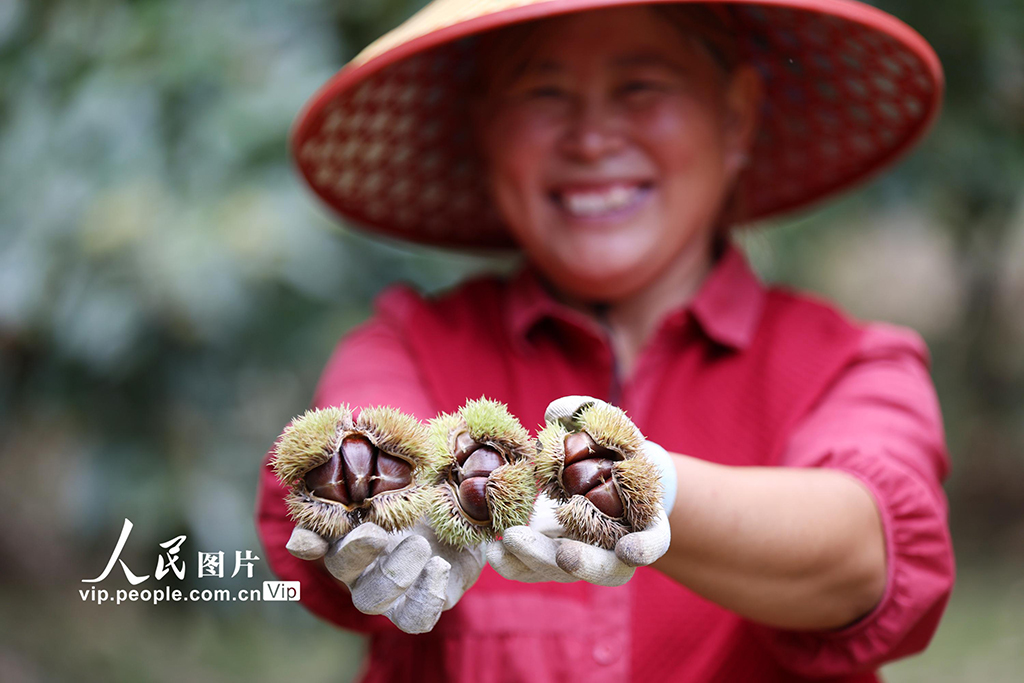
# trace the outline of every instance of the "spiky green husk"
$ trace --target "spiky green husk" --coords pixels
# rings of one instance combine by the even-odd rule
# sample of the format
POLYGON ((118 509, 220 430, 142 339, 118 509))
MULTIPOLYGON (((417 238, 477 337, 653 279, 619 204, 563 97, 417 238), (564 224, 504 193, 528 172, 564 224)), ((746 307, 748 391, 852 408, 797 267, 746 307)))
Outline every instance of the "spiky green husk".
POLYGON ((645 457, 641 456, 613 463, 612 474, 618 486, 624 507, 624 517, 629 523, 633 530, 643 529, 649 526, 656 516, 663 494, 663 488, 657 467, 645 457))
POLYGON ((516 417, 511 414, 505 404, 494 400, 483 398, 468 401, 459 411, 469 431, 470 437, 482 444, 492 443, 503 448, 511 462, 531 459, 532 452, 529 434, 516 417))
POLYGON ((446 483, 442 483, 432 488, 432 493, 427 513, 429 522, 439 540, 458 549, 479 544, 494 539, 494 533, 490 526, 477 525, 467 520, 461 511, 456 499, 456 495, 452 487, 446 483))
POLYGON ((582 429, 588 432, 598 444, 614 450, 620 453, 627 459, 642 456, 644 437, 640 431, 628 417, 624 411, 617 407, 606 403, 596 403, 589 406, 582 411, 578 421, 582 429))
POLYGON ((617 541, 632 530, 619 519, 608 517, 582 495, 573 495, 563 504, 556 509, 556 517, 565 529, 568 537, 592 545, 607 549, 613 549, 617 541))
POLYGON ((397 531, 408 527, 425 514, 430 498, 430 472, 435 468, 431 461, 431 451, 427 446, 426 428, 417 419, 389 406, 375 406, 362 409, 357 420, 353 421, 352 411, 347 404, 336 407, 310 410, 292 422, 286 429, 278 443, 271 464, 280 481, 290 487, 286 502, 292 520, 298 525, 311 530, 331 540, 340 538, 364 521, 376 523, 387 531, 397 531), (370 498, 362 506, 349 506, 313 497, 307 490, 302 478, 305 473, 327 461, 337 449, 341 439, 349 433, 363 433, 379 449, 406 461, 412 466, 412 484, 409 488, 382 493, 370 498))
POLYGON ((581 431, 585 431, 600 445, 620 454, 624 459, 612 463, 612 475, 623 501, 624 513, 621 519, 607 516, 581 495, 570 496, 561 485, 561 475, 565 460, 564 440, 569 432, 559 423, 548 424, 538 435, 539 446, 536 461, 537 479, 543 491, 554 500, 563 504, 555 512, 569 537, 597 546, 610 549, 626 533, 645 528, 653 521, 663 494, 659 473, 643 452, 644 436, 622 410, 608 404, 594 404, 582 410, 577 422, 581 431))
POLYGON ((310 470, 326 462, 337 448, 341 433, 353 428, 352 413, 347 403, 340 406, 308 410, 303 415, 296 418, 286 427, 274 450, 274 454, 270 463, 275 473, 283 485, 290 486, 310 470))
POLYGON ((534 505, 536 496, 536 485, 533 464, 527 459, 496 468, 490 475, 486 488, 486 495, 491 515, 491 527, 498 535, 511 526, 528 525, 534 505))
POLYGON ((299 526, 311 530, 329 540, 341 538, 362 521, 356 510, 351 510, 340 504, 325 501, 313 497, 302 487, 288 493, 286 500, 290 518, 299 526))
POLYGON ((428 461, 427 473, 432 484, 440 484, 443 480, 449 469, 455 462, 455 458, 452 441, 454 433, 466 427, 459 413, 442 413, 429 421, 427 428, 428 434, 427 448, 430 453, 428 461))
POLYGON ((542 490, 553 500, 565 503, 569 497, 561 485, 560 478, 565 459, 564 439, 570 432, 560 423, 550 423, 539 432, 537 437, 538 443, 537 453, 535 457, 535 470, 537 481, 542 490))
POLYGON ((535 451, 527 431, 502 402, 483 398, 468 401, 457 413, 441 413, 428 424, 428 449, 431 453, 430 466, 435 492, 430 503, 428 515, 438 537, 446 543, 458 547, 477 544, 494 538, 510 526, 528 523, 536 496, 533 458, 535 451), (453 489, 447 480, 451 469, 456 463, 453 438, 464 429, 475 442, 496 448, 510 462, 495 469, 489 476, 485 494, 491 518, 490 524, 481 525, 469 520, 461 511, 453 489))
POLYGON ((429 472, 435 469, 433 452, 428 446, 428 439, 425 426, 414 417, 389 406, 374 406, 361 409, 355 428, 365 433, 379 449, 405 460, 411 464, 414 482, 418 484, 427 484, 429 472))
POLYGON ((406 489, 380 494, 372 498, 368 506, 349 508, 341 504, 314 498, 305 489, 289 491, 286 500, 291 519, 298 525, 311 530, 330 540, 341 538, 362 522, 373 522, 390 533, 410 527, 426 513, 430 498, 430 487, 414 486, 406 489))
POLYGON ((411 527, 418 519, 426 514, 431 495, 429 486, 416 485, 406 489, 381 494, 374 496, 365 521, 371 522, 380 526, 390 533, 411 527))

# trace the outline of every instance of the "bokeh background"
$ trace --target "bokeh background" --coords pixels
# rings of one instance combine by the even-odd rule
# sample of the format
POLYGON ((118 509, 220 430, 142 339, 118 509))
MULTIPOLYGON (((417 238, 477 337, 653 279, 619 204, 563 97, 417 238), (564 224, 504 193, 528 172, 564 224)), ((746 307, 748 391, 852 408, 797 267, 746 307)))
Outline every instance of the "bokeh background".
MULTIPOLYGON (((380 242, 341 228, 300 185, 286 157, 287 128, 307 97, 356 51, 421 5, 420 0, 0 0, 0 680, 5 681, 347 681, 357 673, 364 645, 359 637, 336 630, 292 603, 97 606, 78 597, 81 579, 98 575, 110 554, 126 516, 136 524, 122 558, 138 573, 152 572, 161 542, 185 533, 189 575, 180 587, 254 587, 259 581, 197 583, 194 559, 197 550, 260 550, 252 524, 257 465, 285 422, 306 407, 322 364, 341 335, 368 315, 371 298, 391 281, 406 280, 433 292, 480 270, 509 268, 511 263, 380 242)), ((947 616, 927 653, 886 668, 889 681, 1019 681, 1024 673, 1024 7, 1019 0, 886 0, 876 3, 913 25, 934 45, 946 69, 949 89, 943 116, 927 141, 894 171, 812 215, 799 216, 743 238, 762 276, 829 296, 856 315, 913 326, 929 341, 954 464, 948 488, 960 576, 947 616)), ((129 587, 117 569, 104 587, 129 587)), ((256 579, 272 578, 260 561, 256 579)))

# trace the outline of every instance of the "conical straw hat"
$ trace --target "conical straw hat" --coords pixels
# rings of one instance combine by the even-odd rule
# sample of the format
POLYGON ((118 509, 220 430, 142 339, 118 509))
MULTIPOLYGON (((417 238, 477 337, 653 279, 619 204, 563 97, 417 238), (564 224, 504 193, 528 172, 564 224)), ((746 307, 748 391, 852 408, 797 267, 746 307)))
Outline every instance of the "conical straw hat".
MULTIPOLYGON (((291 134, 291 149, 297 168, 316 194, 339 214, 367 230, 410 241, 453 247, 511 247, 515 245, 488 197, 469 134, 466 85, 473 70, 474 35, 510 24, 597 8, 666 2, 670 0, 435 0, 405 22, 367 47, 314 94, 297 118, 291 134)), ((899 158, 923 136, 939 111, 944 80, 938 58, 925 40, 910 27, 885 12, 853 0, 751 0, 747 2, 700 3, 725 8, 743 60, 756 65, 765 84, 765 98, 750 161, 738 183, 741 212, 736 222, 745 223, 801 208, 864 181, 899 158)))

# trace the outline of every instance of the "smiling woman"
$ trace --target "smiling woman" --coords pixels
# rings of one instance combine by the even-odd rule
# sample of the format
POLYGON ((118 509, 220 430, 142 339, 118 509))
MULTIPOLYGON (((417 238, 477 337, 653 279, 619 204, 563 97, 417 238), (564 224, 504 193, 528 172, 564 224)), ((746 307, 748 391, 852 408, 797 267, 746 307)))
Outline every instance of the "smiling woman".
POLYGON ((590 300, 619 300, 661 279, 674 291, 677 303, 691 296, 710 263, 712 242, 724 205, 752 143, 759 100, 759 80, 753 68, 744 65, 727 72, 695 33, 697 13, 674 10, 675 22, 664 21, 665 8, 627 7, 570 15, 484 37, 481 53, 482 77, 473 106, 473 120, 492 196, 511 232, 532 260, 561 291, 590 300))
POLYGON ((873 681, 877 666, 925 647, 952 590, 953 565, 941 480, 949 473, 942 424, 923 343, 912 330, 854 320, 823 301, 760 283, 727 235, 731 226, 809 203, 876 172, 920 136, 937 111, 942 77, 933 53, 917 34, 890 16, 850 0, 761 0, 699 4, 595 0, 438 0, 362 53, 311 101, 295 129, 294 147, 300 169, 318 194, 344 215, 380 232, 447 246, 514 246, 525 254, 525 265, 508 280, 486 275, 432 298, 399 284, 379 296, 376 315, 339 344, 316 391, 316 406, 389 404, 425 421, 482 395, 501 402, 522 425, 542 424, 533 466, 544 496, 516 496, 482 478, 472 478, 479 523, 486 504, 508 500, 533 506, 530 521, 509 524, 483 542, 445 543, 448 526, 472 523, 452 504, 399 538, 368 522, 342 537, 327 539, 288 518, 279 481, 263 476, 259 527, 274 571, 303 583, 302 598, 310 609, 344 627, 374 633, 366 680, 494 680, 873 681), (871 82, 880 105, 899 106, 898 121, 871 117, 851 93, 871 82))

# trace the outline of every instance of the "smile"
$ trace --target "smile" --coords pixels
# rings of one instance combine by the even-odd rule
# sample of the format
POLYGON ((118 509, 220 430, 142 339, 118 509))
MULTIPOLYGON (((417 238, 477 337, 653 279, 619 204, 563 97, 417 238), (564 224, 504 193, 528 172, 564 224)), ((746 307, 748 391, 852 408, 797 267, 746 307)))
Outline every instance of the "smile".
POLYGON ((593 185, 586 187, 566 187, 551 191, 548 196, 563 213, 574 219, 599 220, 620 219, 637 211, 653 190, 653 183, 624 183, 618 182, 601 185, 593 185))

